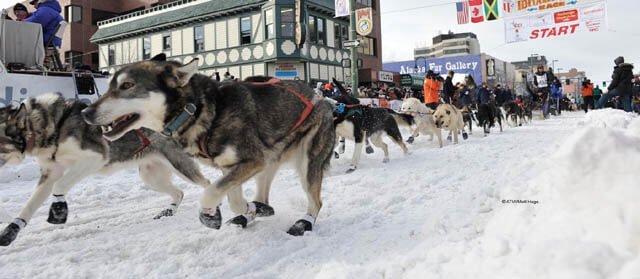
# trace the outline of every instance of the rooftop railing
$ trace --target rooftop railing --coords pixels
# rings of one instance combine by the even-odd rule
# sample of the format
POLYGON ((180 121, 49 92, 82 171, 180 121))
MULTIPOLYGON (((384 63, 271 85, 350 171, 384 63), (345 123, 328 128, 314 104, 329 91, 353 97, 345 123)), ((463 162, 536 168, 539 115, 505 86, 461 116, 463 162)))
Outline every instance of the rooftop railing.
POLYGON ((166 9, 175 7, 189 3, 194 2, 199 0, 180 0, 172 2, 166 4, 160 5, 147 9, 130 13, 120 16, 108 19, 103 21, 99 21, 97 24, 100 26, 117 22, 136 17, 163 10, 166 9))

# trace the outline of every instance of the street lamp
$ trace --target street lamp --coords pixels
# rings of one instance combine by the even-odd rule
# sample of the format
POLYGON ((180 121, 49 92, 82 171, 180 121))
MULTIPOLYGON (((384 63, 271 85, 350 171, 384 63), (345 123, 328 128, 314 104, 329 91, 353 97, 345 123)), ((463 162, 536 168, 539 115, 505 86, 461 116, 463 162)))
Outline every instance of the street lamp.
POLYGON ((532 73, 536 71, 534 70, 532 60, 531 58, 534 57, 537 57, 535 58, 539 57, 539 54, 531 54, 528 59, 529 60, 530 68, 532 73))
POLYGON ((415 57, 414 64, 414 73, 418 73, 420 69, 417 64, 417 63, 420 59, 424 60, 425 67, 425 71, 426 71, 427 65, 427 59, 424 57, 417 57, 416 59, 415 57))

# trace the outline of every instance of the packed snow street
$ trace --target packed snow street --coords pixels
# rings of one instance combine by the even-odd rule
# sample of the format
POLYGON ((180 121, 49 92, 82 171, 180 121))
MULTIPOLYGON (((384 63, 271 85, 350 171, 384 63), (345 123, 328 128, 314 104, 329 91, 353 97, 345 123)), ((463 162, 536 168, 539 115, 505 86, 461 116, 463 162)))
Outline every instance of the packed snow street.
MULTIPOLYGON (((606 110, 585 114, 577 112, 515 128, 505 128, 503 134, 495 131, 486 138, 479 132, 457 145, 447 144, 441 149, 426 137, 418 137, 406 157, 396 146, 391 146, 391 162, 382 165, 382 152, 364 155, 358 171, 346 175, 353 144, 349 143, 343 157, 332 162, 322 193, 324 205, 313 231, 300 238, 285 234, 288 225, 306 205, 296 174, 288 166, 277 176, 273 184, 271 204, 277 213, 274 217, 260 218, 245 230, 225 224, 218 232, 203 227, 196 219, 201 188, 174 178, 178 187, 185 190, 185 199, 176 216, 157 220, 151 219, 167 201, 166 197, 145 189, 134 168, 111 176, 93 176, 81 182, 68 195, 70 215, 66 225, 48 225, 46 208, 41 208, 17 240, 0 254, 0 277, 35 278, 96 278, 180 277, 185 274, 195 277, 248 278, 538 278, 556 274, 581 274, 588 278, 630 278, 640 270, 637 247, 640 224, 634 171, 640 163, 640 150, 637 146, 640 119, 620 111, 606 110), (530 200, 537 204, 504 204, 502 200, 530 200)), ((0 192, 3 222, 10 222, 26 201, 37 181, 38 166, 31 162, 16 166, 6 166, 0 172, 0 192)), ((245 196, 253 195, 255 187, 253 180, 245 185, 245 196)), ((214 178, 221 176, 218 171, 203 167, 206 176, 214 178)), ((225 200, 222 207, 223 217, 228 220, 230 211, 225 200)))

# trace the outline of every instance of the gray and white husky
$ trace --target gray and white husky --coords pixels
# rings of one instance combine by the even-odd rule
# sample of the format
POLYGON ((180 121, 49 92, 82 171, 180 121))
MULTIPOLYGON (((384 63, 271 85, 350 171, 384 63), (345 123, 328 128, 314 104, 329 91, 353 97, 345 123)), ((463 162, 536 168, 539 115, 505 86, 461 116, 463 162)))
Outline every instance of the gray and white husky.
POLYGON ((292 235, 301 235, 311 230, 322 205, 320 197, 324 171, 328 167, 335 141, 335 132, 332 116, 332 106, 325 100, 316 97, 310 87, 299 81, 286 81, 265 77, 254 77, 241 82, 218 82, 198 73, 197 60, 185 65, 174 62, 166 62, 166 56, 161 54, 148 61, 139 62, 123 68, 114 74, 107 93, 82 112, 87 123, 96 125, 109 126, 104 136, 112 140, 117 140, 131 130, 146 127, 172 137, 183 146, 187 153, 195 157, 202 163, 222 170, 223 176, 205 189, 200 201, 201 205, 200 220, 205 226, 216 229, 220 228, 222 217, 218 206, 226 193, 229 198, 229 203, 232 211, 238 215, 229 222, 244 227, 257 216, 274 214, 269 204, 269 189, 277 171, 284 162, 292 161, 301 179, 301 184, 308 200, 306 214, 287 231, 292 235), (256 176, 257 191, 253 202, 246 203, 243 196, 242 183, 256 176))
POLYGON ((61 224, 66 222, 68 211, 65 196, 70 189, 81 180, 91 174, 106 174, 132 166, 138 166, 141 178, 148 187, 171 196, 172 200, 171 205, 159 213, 155 218, 174 215, 183 198, 183 192, 171 183, 173 173, 192 183, 206 187, 211 183, 203 176, 194 160, 188 156, 173 139, 153 136, 157 133, 150 130, 139 130, 125 134, 116 141, 110 142, 103 137, 100 127, 85 124, 80 112, 88 106, 81 102, 66 104, 61 95, 52 93, 25 100, 18 108, 7 107, 0 109, 0 165, 20 163, 27 155, 33 157, 41 167, 41 176, 37 186, 27 203, 14 221, 8 225, 0 235, 0 246, 7 246, 16 238, 18 233, 29 221, 35 212, 52 193, 55 199, 50 208, 48 222, 55 224, 61 224), (148 138, 154 138, 153 143, 148 138))

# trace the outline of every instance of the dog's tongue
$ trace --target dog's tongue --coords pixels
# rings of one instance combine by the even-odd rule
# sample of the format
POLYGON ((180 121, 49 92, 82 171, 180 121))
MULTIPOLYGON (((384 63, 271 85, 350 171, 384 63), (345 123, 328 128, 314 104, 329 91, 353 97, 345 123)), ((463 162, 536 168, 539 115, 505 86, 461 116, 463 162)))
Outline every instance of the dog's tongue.
POLYGON ((116 120, 112 123, 112 126, 115 127, 120 123, 126 120, 131 116, 129 115, 125 115, 120 118, 116 120))

